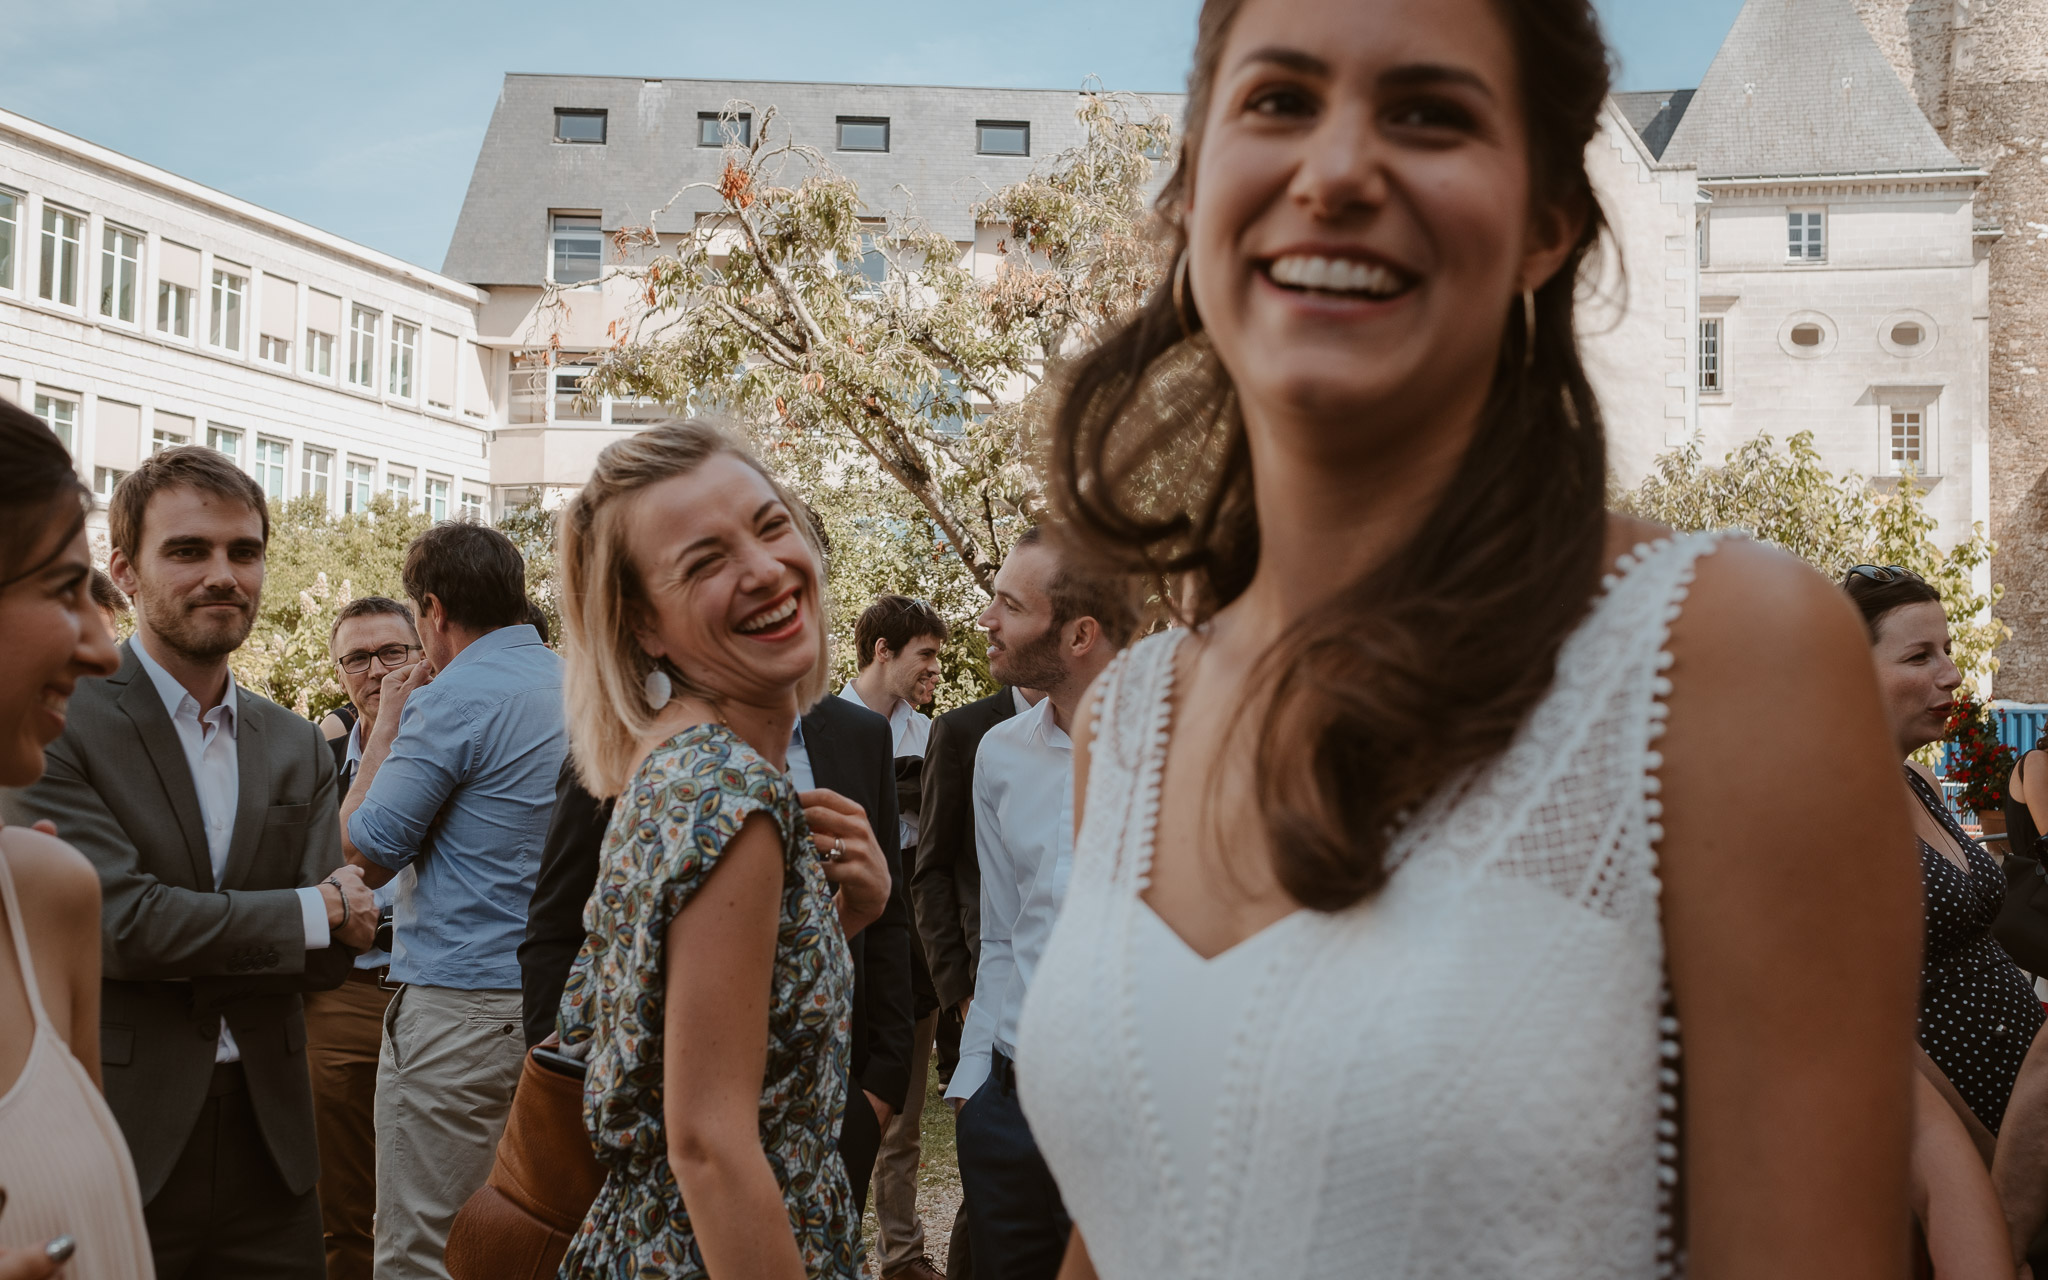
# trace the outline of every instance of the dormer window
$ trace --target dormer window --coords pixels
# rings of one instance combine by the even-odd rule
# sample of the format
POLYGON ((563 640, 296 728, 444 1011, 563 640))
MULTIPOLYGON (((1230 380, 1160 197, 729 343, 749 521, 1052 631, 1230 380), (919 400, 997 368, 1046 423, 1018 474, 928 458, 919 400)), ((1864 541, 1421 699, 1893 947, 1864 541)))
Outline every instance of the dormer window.
POLYGON ((557 108, 555 112, 555 142, 603 145, 607 140, 608 111, 603 109, 579 109, 557 108))

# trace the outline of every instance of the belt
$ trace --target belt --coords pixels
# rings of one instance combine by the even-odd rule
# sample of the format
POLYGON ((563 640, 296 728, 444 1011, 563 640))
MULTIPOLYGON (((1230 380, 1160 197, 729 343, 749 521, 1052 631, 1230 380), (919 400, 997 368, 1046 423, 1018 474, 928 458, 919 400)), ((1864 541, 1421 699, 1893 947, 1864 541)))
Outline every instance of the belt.
POLYGON ((245 1088, 246 1078, 243 1063, 237 1061, 215 1064, 208 1092, 208 1098, 219 1098, 240 1092, 245 1088))
POLYGON ((347 981, 369 984, 382 988, 395 989, 397 984, 388 983, 389 965, 370 969, 351 968, 347 975, 347 981))

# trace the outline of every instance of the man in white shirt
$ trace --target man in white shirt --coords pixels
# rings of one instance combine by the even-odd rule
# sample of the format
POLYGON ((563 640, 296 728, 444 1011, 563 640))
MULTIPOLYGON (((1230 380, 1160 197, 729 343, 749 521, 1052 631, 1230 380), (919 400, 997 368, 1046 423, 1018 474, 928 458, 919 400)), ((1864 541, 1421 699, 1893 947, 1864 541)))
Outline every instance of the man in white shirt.
POLYGON ((132 1153, 159 1277, 246 1276, 324 1278, 321 1223, 314 1187, 319 1167, 305 1056, 301 991, 341 983, 353 951, 369 945, 377 913, 358 872, 341 867, 334 758, 310 722, 236 684, 228 660, 250 633, 261 596, 269 521, 264 493, 223 454, 188 446, 151 456, 117 487, 110 506, 111 576, 138 604, 138 628, 114 677, 80 682, 63 735, 47 749, 48 770, 38 784, 5 797, 8 822, 47 820, 95 864, 102 884, 103 965, 100 1044, 105 1094, 132 1153))
POLYGON ((1071 1225, 1018 1102, 1013 1061, 1019 1011, 1061 906, 1071 863, 1073 827, 1072 726, 1090 684, 1136 631, 1136 615, 1128 584, 1079 573, 1033 529, 1028 531, 997 574, 995 598, 977 621, 988 632, 990 674, 1007 684, 1044 690, 1047 696, 1032 708, 987 730, 976 757, 973 789, 976 843, 981 870, 981 952, 975 991, 962 1039, 961 1058, 945 1096, 957 1112, 957 1141, 976 1280, 1051 1280, 1058 1272, 1071 1225))
MULTIPOLYGON (((841 697, 887 718, 893 735, 902 867, 914 866, 923 760, 931 731, 930 717, 914 709, 931 701, 941 671, 939 655, 950 634, 946 622, 928 603, 890 593, 877 598, 859 617, 854 628, 859 672, 841 691, 841 697)), ((920 1126, 930 1055, 937 1031, 938 1003, 918 945, 912 944, 914 1026, 910 1064, 910 1085, 903 1110, 888 1122, 877 1157, 873 1176, 881 1280, 938 1280, 941 1274, 926 1254, 924 1232, 916 1201, 921 1151, 920 1126)), ((907 874, 895 886, 908 914, 907 874)))

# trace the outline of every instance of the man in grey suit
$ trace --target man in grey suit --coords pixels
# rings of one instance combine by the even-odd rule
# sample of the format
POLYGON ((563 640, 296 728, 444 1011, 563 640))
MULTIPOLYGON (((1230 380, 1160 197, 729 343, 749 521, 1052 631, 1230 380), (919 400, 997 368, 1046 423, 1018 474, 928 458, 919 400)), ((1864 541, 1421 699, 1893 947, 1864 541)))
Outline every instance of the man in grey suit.
POLYGON ((372 941, 377 911, 357 871, 342 867, 333 756, 311 723, 236 685, 227 662, 253 625, 262 587, 269 515, 261 489, 220 453, 188 446, 151 457, 120 484, 110 505, 111 576, 139 605, 138 628, 112 678, 81 681, 41 782, 4 798, 8 822, 47 819, 97 866, 102 886, 104 968, 101 1041, 106 1097, 132 1148, 159 1280, 216 1277, 322 1277, 321 1212, 312 1190, 319 1174, 300 991, 340 984, 355 952, 372 941))

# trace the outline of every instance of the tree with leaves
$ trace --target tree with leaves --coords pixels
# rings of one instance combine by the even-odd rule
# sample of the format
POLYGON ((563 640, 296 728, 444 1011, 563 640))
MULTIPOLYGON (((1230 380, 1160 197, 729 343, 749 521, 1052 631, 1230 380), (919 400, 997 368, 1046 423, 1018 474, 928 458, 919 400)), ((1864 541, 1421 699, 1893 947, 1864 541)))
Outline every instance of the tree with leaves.
POLYGON ((1950 626, 1956 664, 1983 697, 1998 666, 1994 650, 2011 632, 1992 612, 2004 593, 1999 584, 1982 593, 1974 587, 1976 571, 1989 562, 1995 548, 1979 525, 1946 552, 1933 540, 1939 524, 1924 506, 1924 491, 1909 472, 1888 489, 1875 488, 1855 474, 1837 475, 1823 467, 1810 431, 1792 435, 1782 453, 1768 435, 1759 435, 1730 452, 1719 467, 1705 463, 1697 441, 1659 457, 1655 471, 1634 490, 1616 496, 1615 506, 1684 531, 1733 528, 1786 549, 1836 580, 1855 564, 1899 565, 1920 575, 1940 591, 1950 626))
MULTIPOLYGON (((622 269, 639 287, 641 306, 585 382, 585 393, 645 397, 740 419, 776 470, 821 502, 828 524, 906 516, 929 523, 929 534, 901 526, 910 548, 932 538, 983 594, 1039 491, 1028 428, 1035 396, 1059 360, 1141 302, 1164 268, 1159 242, 1146 231, 1153 160, 1169 143, 1172 122, 1122 95, 1087 93, 1079 111, 1085 140, 1029 179, 997 192, 975 210, 977 223, 1006 229, 994 276, 977 276, 972 253, 912 215, 869 221, 857 188, 816 150, 787 139, 772 107, 730 103, 728 118, 747 112, 760 121, 751 143, 729 145, 717 190, 719 213, 645 266, 622 269), (893 486, 915 505, 877 501, 879 484, 893 486)), ((619 232, 621 252, 659 244, 651 229, 619 232)))

